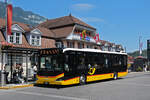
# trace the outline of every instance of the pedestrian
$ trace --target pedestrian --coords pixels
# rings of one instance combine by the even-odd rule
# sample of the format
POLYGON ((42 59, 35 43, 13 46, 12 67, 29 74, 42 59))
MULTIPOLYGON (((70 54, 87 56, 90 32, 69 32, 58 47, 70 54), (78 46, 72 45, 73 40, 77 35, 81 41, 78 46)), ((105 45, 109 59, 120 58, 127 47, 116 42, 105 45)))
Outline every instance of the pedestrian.
POLYGON ((18 64, 17 68, 18 70, 18 83, 24 83, 23 76, 22 77, 23 72, 23 68, 21 64, 18 64))
POLYGON ((4 69, 4 71, 6 83, 7 85, 9 83, 8 78, 10 70, 10 66, 7 65, 9 64, 5 64, 4 69))
POLYGON ((22 78, 23 70, 23 68, 21 64, 19 64, 18 67, 18 77, 21 78, 22 78))
POLYGON ((38 65, 34 64, 33 69, 34 78, 33 76, 34 80, 33 78, 34 82, 36 79, 37 70, 37 66, 38 65))
POLYGON ((147 65, 144 66, 144 71, 147 72, 147 65))
POLYGON ((13 81, 14 83, 18 83, 18 64, 15 66, 13 66, 13 81))

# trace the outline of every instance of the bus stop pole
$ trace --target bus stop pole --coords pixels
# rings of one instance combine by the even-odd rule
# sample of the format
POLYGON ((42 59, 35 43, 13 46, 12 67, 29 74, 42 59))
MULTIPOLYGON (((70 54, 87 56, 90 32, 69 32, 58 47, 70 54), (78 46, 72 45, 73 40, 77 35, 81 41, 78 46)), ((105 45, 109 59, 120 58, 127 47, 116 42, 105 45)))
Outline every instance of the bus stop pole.
POLYGON ((4 76, 3 63, 3 54, 0 50, 1 62, 2 62, 1 65, 1 87, 3 87, 5 83, 5 79, 3 78, 6 76, 4 76))

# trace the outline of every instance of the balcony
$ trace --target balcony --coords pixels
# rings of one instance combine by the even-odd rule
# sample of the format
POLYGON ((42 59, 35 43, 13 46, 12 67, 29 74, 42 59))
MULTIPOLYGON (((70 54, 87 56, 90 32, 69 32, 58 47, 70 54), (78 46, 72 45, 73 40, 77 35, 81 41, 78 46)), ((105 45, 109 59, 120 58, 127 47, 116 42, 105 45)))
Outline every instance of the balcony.
POLYGON ((85 37, 87 38, 83 38, 78 34, 72 34, 72 37, 71 35, 70 39, 75 40, 77 40, 89 42, 96 43, 96 40, 95 42, 94 38, 87 36, 85 37))

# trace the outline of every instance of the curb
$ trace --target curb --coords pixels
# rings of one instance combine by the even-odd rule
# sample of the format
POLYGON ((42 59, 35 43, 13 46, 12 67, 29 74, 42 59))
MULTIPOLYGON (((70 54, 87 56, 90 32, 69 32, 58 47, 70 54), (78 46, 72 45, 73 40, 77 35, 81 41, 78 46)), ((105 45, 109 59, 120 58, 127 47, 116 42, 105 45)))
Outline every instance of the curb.
POLYGON ((0 87, 0 89, 7 89, 5 90, 11 89, 22 88, 29 87, 33 87, 35 85, 33 84, 24 84, 26 85, 22 85, 10 86, 6 86, 0 87))

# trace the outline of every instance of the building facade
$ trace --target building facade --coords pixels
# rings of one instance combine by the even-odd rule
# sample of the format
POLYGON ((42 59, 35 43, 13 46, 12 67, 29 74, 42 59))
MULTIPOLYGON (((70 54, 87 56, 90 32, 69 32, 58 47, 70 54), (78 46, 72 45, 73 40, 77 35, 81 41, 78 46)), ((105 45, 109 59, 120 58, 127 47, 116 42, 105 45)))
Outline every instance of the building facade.
POLYGON ((60 47, 77 48, 85 48, 98 49, 106 51, 116 51, 121 52, 119 51, 124 51, 123 47, 120 45, 116 45, 107 41, 101 40, 99 38, 99 34, 96 34, 96 28, 93 27, 78 19, 71 15, 67 16, 66 16, 54 19, 47 20, 44 22, 38 25, 38 26, 47 28, 48 29, 55 33, 54 37, 56 42, 56 47, 60 47))
POLYGON ((12 28, 12 33, 11 35, 7 35, 6 33, 5 26, 5 21, 4 19, 0 19, 0 56, 0 70, 4 70, 5 71, 7 69, 7 73, 8 71, 9 73, 8 78, 9 82, 13 82, 14 75, 14 71, 15 71, 18 65, 22 65, 20 66, 23 67, 23 73, 22 73, 25 80, 28 81, 29 78, 32 78, 33 74, 32 69, 33 64, 37 64, 38 56, 37 58, 38 54, 37 53, 39 49, 44 48, 55 48, 55 40, 52 38, 51 38, 53 34, 52 33, 51 31, 45 28, 40 27, 36 27, 32 28, 28 25, 22 23, 14 22, 13 21, 12 28), (6 64, 8 67, 6 69, 6 64))

